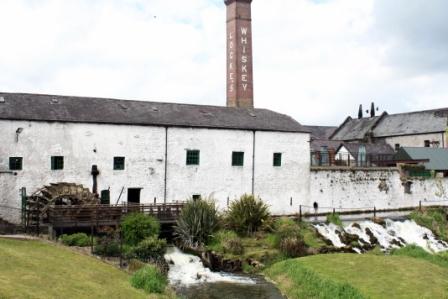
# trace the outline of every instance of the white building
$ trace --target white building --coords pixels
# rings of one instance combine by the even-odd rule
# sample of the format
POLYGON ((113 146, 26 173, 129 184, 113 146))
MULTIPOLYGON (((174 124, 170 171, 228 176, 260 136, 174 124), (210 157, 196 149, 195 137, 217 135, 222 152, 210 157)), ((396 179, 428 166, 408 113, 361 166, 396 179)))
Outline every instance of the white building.
POLYGON ((59 182, 76 182, 92 189, 93 179, 91 173, 92 165, 99 167, 98 191, 110 189, 111 203, 130 201, 144 203, 181 201, 196 195, 213 195, 221 208, 225 208, 228 202, 246 193, 253 193, 269 204, 274 214, 296 214, 298 205, 306 201, 309 193, 309 135, 298 122, 287 116, 263 109, 251 109, 178 104, 27 94, 0 93, 0 218, 18 221, 18 211, 6 207, 20 208, 19 190, 24 186, 29 194, 47 184, 59 182))

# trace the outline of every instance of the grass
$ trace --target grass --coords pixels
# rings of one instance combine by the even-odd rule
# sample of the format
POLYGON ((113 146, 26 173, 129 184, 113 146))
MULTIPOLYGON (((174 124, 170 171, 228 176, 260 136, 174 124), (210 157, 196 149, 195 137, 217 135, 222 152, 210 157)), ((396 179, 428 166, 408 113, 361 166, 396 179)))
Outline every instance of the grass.
POLYGON ((312 225, 308 223, 304 222, 300 222, 299 225, 300 225, 301 233, 303 237, 303 239, 306 245, 311 248, 320 248, 327 245, 326 244, 317 234, 316 231, 312 225))
POLYGON ((442 208, 431 208, 429 209, 425 209, 421 212, 415 211, 410 214, 410 218, 420 225, 429 229, 434 232, 437 236, 443 240, 448 242, 448 221, 446 211, 442 208))
POLYGON ((168 283, 167 279, 156 267, 151 265, 147 265, 134 273, 131 278, 131 285, 136 288, 145 290, 148 293, 163 293, 168 283))
POLYGON ((342 226, 342 222, 340 218, 339 214, 335 213, 331 213, 333 214, 328 214, 326 217, 326 222, 334 224, 338 226, 342 226))
POLYGON ((410 245, 398 249, 394 249, 391 253, 392 255, 401 256, 406 256, 424 260, 443 267, 448 268, 448 252, 444 252, 436 254, 431 254, 426 251, 422 248, 418 246, 414 245, 410 245))
POLYGON ((290 299, 299 298, 394 298, 400 299, 425 298, 448 298, 448 269, 427 261, 405 256, 393 256, 342 254, 330 254, 328 255, 318 255, 283 261, 273 265, 264 271, 268 276, 278 283, 279 287, 290 299))
MULTIPOLYGON (((133 288, 130 283, 130 276, 126 273, 97 259, 74 252, 68 248, 40 241, 29 241, 0 239, 0 298, 62 298, 66 299, 73 298, 149 298, 144 292, 133 288)), ((152 294, 150 298, 168 298, 152 294)))

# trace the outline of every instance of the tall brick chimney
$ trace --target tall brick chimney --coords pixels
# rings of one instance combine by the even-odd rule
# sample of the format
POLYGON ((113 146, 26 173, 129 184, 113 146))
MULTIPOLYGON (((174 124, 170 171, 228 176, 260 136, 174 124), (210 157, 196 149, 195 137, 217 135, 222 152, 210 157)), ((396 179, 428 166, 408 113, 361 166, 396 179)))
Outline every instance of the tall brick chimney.
POLYGON ((252 47, 251 4, 252 0, 224 0, 227 7, 227 107, 254 108, 253 93, 253 70, 252 47))

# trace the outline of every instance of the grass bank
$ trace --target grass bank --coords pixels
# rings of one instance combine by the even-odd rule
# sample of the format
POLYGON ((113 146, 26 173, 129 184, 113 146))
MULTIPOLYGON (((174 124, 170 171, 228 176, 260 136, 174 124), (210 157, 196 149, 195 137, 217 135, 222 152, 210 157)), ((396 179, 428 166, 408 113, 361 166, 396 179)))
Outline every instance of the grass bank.
POLYGON ((357 254, 330 254, 328 255, 318 255, 283 261, 275 264, 265 270, 266 275, 278 283, 279 287, 290 299, 303 298, 401 298, 448 298, 448 269, 427 261, 405 256, 355 255, 357 254))
POLYGON ((448 222, 447 213, 445 209, 441 208, 428 208, 421 211, 415 211, 410 214, 410 218, 418 224, 431 230, 437 236, 441 239, 448 242, 448 222))
POLYGON ((130 284, 130 278, 128 274, 98 260, 92 257, 82 255, 64 247, 39 241, 29 241, 0 239, 0 298, 110 298, 169 298, 169 296, 161 295, 147 295, 142 291, 134 289, 130 284))

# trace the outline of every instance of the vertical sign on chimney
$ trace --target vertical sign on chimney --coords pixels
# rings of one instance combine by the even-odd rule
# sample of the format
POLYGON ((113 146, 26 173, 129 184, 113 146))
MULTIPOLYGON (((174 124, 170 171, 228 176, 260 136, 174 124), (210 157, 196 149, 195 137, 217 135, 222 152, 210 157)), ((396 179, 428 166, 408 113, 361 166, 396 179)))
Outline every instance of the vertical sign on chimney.
POLYGON ((227 7, 227 107, 254 108, 253 99, 253 74, 252 51, 251 5, 252 0, 224 0, 227 7))

